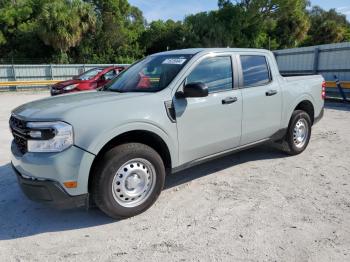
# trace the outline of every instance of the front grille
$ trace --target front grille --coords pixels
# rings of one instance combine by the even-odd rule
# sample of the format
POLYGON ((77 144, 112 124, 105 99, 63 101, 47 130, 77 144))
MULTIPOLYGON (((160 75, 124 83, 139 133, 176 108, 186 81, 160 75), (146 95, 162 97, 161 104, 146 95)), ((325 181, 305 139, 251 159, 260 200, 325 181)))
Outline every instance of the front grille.
POLYGON ((52 96, 53 96, 64 93, 64 90, 63 89, 59 89, 56 87, 51 87, 50 92, 52 96))
POLYGON ((24 154, 27 152, 27 139, 28 131, 26 126, 26 122, 12 115, 9 122, 10 126, 14 139, 14 141, 18 148, 21 153, 24 154))

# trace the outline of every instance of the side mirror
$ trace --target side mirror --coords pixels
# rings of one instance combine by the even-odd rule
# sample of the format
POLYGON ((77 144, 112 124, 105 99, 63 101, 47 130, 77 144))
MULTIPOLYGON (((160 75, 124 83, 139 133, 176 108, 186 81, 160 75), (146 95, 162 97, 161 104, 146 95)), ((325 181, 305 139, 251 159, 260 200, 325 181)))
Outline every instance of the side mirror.
POLYGON ((178 98, 183 97, 181 98, 193 97, 191 98, 200 97, 207 97, 208 95, 208 88, 206 84, 199 82, 195 83, 190 83, 184 86, 183 91, 184 92, 177 92, 176 95, 178 98))
POLYGON ((100 77, 100 81, 105 81, 106 79, 105 75, 103 75, 100 77))

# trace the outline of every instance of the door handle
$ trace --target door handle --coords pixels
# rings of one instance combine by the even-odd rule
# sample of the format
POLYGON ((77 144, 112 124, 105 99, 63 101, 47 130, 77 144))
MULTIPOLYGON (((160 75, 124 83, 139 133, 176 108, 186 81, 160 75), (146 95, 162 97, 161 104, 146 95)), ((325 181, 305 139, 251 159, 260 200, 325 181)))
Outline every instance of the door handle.
POLYGON ((239 99, 236 97, 228 97, 224 99, 223 98, 222 103, 223 105, 228 104, 230 104, 235 102, 239 99))
POLYGON ((277 90, 270 90, 266 92, 266 96, 272 96, 277 94, 278 93, 277 90))

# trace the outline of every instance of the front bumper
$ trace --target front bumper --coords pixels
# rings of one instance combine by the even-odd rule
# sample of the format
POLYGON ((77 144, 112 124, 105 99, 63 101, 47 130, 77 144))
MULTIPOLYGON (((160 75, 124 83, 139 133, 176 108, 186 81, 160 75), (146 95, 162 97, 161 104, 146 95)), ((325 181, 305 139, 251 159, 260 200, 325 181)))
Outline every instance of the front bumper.
POLYGON ((52 87, 51 86, 50 91, 51 96, 55 96, 65 94, 67 94, 75 92, 79 91, 77 89, 69 90, 67 91, 62 88, 61 89, 57 89, 52 87))
POLYGON ((51 96, 55 96, 68 93, 70 92, 67 92, 62 89, 52 89, 51 87, 50 92, 51 96))
POLYGON ((64 93, 63 90, 64 89, 57 89, 52 87, 51 86, 50 91, 51 96, 54 96, 59 95, 64 93))
POLYGON ((22 155, 17 147, 16 143, 13 142, 11 146, 12 156, 12 163, 14 167, 21 176, 35 181, 53 181, 70 196, 74 197, 75 196, 84 195, 88 193, 88 184, 90 169, 95 157, 94 155, 75 146, 69 148, 62 152, 56 153, 32 153, 28 152, 22 155), (77 187, 73 188, 65 188, 64 183, 70 181, 77 181, 77 187))
POLYGON ((72 208, 84 206, 88 206, 88 194, 86 194, 75 196, 71 196, 62 188, 58 182, 49 180, 41 180, 29 178, 24 178, 12 164, 13 169, 17 176, 18 182, 23 192, 29 199, 37 202, 41 202, 52 205, 58 208, 72 208))

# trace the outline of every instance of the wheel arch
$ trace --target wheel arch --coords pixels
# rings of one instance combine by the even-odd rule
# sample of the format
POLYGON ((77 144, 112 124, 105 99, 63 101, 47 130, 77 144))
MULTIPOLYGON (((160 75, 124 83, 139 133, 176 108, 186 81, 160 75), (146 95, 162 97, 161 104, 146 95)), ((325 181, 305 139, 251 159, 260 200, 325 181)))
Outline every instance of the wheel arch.
POLYGON ((308 114, 310 117, 312 125, 314 122, 315 109, 313 104, 310 100, 306 99, 298 103, 296 107, 294 108, 293 113, 296 110, 302 110, 308 114))
POLYGON ((172 167, 172 159, 171 152, 169 147, 162 137, 155 133, 151 131, 145 130, 131 130, 133 131, 128 131, 120 134, 116 136, 110 140, 100 149, 93 162, 91 166, 89 174, 88 187, 88 191, 91 192, 91 187, 94 174, 93 174, 98 164, 102 159, 105 153, 111 149, 121 144, 132 142, 141 143, 149 146, 159 153, 164 163, 167 173, 169 173, 172 167))
POLYGON ((312 124, 314 123, 315 113, 315 109, 314 102, 312 96, 311 96, 307 94, 303 94, 303 95, 297 98, 298 99, 293 99, 293 102, 289 104, 288 108, 285 112, 285 116, 283 119, 283 126, 287 128, 289 124, 293 113, 296 110, 302 110, 306 112, 310 117, 312 124))

